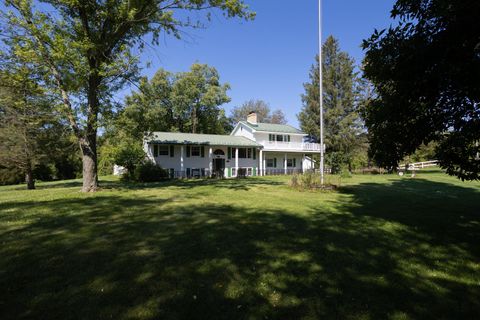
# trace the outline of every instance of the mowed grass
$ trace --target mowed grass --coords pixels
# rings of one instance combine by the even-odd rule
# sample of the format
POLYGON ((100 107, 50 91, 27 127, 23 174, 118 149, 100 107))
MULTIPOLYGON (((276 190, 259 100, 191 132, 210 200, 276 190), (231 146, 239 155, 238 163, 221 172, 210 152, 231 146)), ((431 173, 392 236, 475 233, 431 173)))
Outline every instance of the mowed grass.
POLYGON ((37 190, 26 191, 14 186, 0 187, 0 319, 343 319, 478 319, 480 312, 480 182, 460 182, 437 171, 421 173, 414 179, 389 175, 360 175, 341 180, 341 188, 335 192, 301 192, 288 188, 288 177, 259 177, 240 180, 197 180, 147 184, 123 184, 110 176, 102 180, 102 191, 93 194, 81 194, 79 180, 39 184, 37 190))

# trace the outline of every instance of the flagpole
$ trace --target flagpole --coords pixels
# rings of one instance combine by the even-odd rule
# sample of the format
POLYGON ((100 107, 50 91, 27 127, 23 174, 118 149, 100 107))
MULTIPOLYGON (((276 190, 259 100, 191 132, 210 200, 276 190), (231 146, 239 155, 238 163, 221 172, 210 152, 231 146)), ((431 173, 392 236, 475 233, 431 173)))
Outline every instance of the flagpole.
POLYGON ((318 6, 319 14, 319 18, 318 22, 319 30, 319 101, 320 123, 320 167, 321 185, 324 186, 324 148, 323 125, 323 84, 322 51, 322 4, 321 0, 319 0, 318 6))

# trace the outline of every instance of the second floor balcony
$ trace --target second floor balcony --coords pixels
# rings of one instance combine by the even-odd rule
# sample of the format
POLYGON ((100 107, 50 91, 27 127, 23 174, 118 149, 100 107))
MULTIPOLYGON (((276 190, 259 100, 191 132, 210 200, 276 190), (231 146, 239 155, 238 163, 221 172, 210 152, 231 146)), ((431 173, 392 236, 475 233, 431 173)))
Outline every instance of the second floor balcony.
POLYGON ((269 151, 275 150, 284 151, 316 151, 320 152, 320 144, 316 143, 298 142, 290 142, 270 141, 256 141, 264 146, 264 150, 269 151))

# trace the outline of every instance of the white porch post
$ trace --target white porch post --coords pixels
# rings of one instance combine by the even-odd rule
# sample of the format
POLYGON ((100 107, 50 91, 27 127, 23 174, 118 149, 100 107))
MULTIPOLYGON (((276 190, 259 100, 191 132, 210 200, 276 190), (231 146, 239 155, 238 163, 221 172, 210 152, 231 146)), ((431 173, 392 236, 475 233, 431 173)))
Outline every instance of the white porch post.
POLYGON ((180 153, 181 157, 180 158, 181 166, 181 170, 180 174, 182 178, 184 175, 184 147, 182 144, 180 150, 181 151, 180 153))
POLYGON ((207 175, 212 176, 213 164, 212 165, 213 151, 211 146, 209 149, 209 174, 207 175))
POLYGON ((287 172, 287 153, 285 153, 284 160, 284 173, 286 176, 287 172))
POLYGON ((259 155, 259 175, 262 176, 263 176, 263 169, 264 171, 263 164, 263 150, 260 150, 259 155))
POLYGON ((238 176, 238 163, 239 149, 237 148, 235 148, 235 176, 238 176))
POLYGON ((302 173, 305 173, 305 154, 303 154, 302 157, 302 173))

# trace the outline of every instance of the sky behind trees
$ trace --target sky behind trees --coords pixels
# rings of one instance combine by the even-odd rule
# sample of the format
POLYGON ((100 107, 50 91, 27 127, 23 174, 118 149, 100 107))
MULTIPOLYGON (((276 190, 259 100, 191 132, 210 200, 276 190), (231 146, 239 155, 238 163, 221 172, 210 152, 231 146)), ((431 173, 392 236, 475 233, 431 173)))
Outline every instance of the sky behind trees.
MULTIPOLYGON (((195 62, 205 63, 215 67, 219 72, 222 82, 229 82, 233 88, 229 92, 232 101, 225 106, 228 114, 230 109, 250 99, 262 99, 268 102, 274 109, 279 108, 284 111, 290 124, 298 126, 296 115, 300 110, 303 85, 308 79, 309 70, 318 51, 317 20, 318 9, 316 0, 289 1, 285 0, 246 1, 258 15, 254 22, 245 22, 233 19, 228 21, 220 15, 214 15, 206 29, 192 30, 184 36, 184 41, 179 41, 170 36, 162 37, 161 47, 148 47, 141 59, 144 65, 148 60, 152 64, 143 70, 144 75, 151 77, 159 67, 174 72, 185 71, 195 62)), ((359 63, 364 56, 360 47, 362 40, 368 37, 375 28, 386 28, 391 22, 389 16, 394 0, 323 0, 323 28, 324 40, 330 34, 339 39, 342 50, 346 51, 359 63)), ((130 92, 130 87, 123 92, 130 92)))

